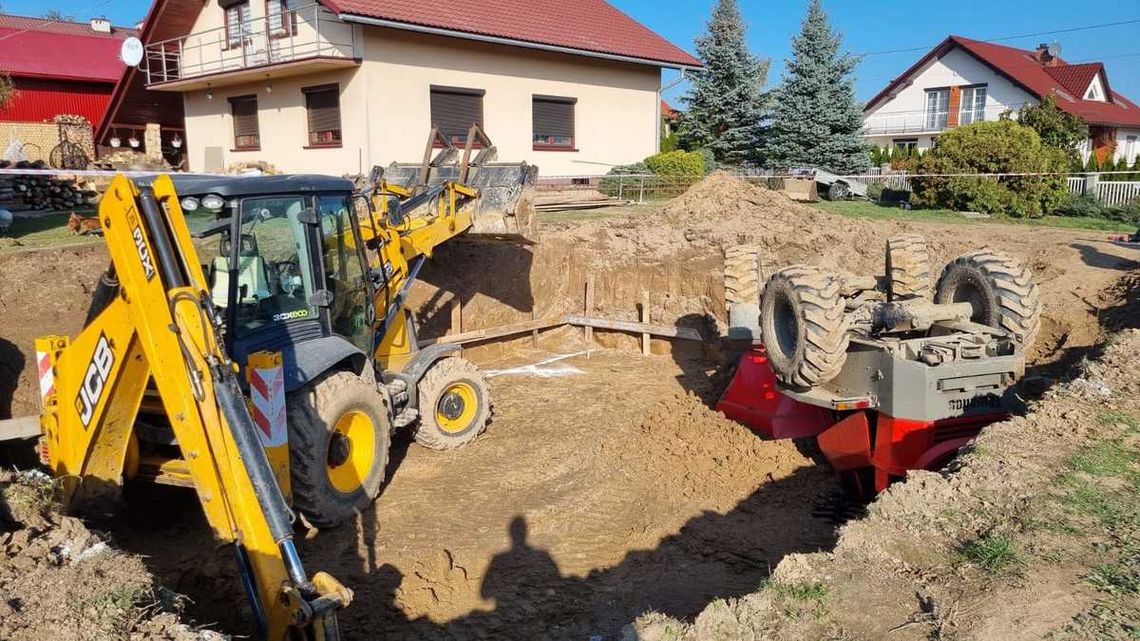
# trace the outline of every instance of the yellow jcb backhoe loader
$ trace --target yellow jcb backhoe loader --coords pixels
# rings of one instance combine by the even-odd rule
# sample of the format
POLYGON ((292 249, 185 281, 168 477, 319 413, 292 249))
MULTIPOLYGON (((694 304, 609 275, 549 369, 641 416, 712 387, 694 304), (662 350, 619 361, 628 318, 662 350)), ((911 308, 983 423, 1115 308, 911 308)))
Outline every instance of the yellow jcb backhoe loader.
MULTIPOLYGON (((68 499, 79 504, 98 502, 119 490, 124 474, 139 474, 138 432, 148 416, 161 415, 173 437, 166 454, 180 462, 184 481, 195 489, 210 525, 218 539, 233 543, 241 576, 266 639, 337 640, 336 612, 352 599, 352 593, 327 574, 306 575, 292 540, 292 516, 264 446, 264 427, 253 419, 239 385, 237 367, 224 348, 221 336, 226 330, 216 312, 207 275, 202 268, 171 179, 163 176, 142 188, 121 175, 113 180, 98 211, 112 263, 95 292, 85 328, 74 338, 49 336, 38 339, 45 407, 41 416, 44 452, 68 499)), ((274 353, 260 353, 250 358, 273 366, 279 359, 274 353)))
MULTIPOLYGON (((222 321, 224 349, 243 372, 258 423, 265 426, 270 457, 280 484, 292 504, 312 525, 332 526, 351 518, 377 496, 385 474, 392 430, 408 426, 420 445, 445 450, 469 443, 484 430, 490 415, 491 397, 481 371, 460 356, 457 344, 418 348, 411 311, 405 305, 410 287, 436 247, 462 234, 519 241, 534 234, 530 190, 537 170, 524 163, 493 163, 494 145, 475 127, 462 154, 435 132, 422 164, 377 169, 362 190, 346 179, 318 176, 173 176, 182 205, 190 221, 211 299, 222 321), (281 354, 279 369, 255 367, 253 355, 267 351, 281 354), (283 405, 265 392, 279 384, 285 393, 283 405)), ((190 486, 187 462, 182 459, 160 403, 146 400, 123 473, 127 479, 190 486)))

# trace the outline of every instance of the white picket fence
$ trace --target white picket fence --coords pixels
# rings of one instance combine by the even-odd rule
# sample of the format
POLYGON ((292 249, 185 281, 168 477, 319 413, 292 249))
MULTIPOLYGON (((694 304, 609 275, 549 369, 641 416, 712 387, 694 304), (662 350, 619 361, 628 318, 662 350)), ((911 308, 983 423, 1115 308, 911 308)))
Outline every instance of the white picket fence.
POLYGON ((1108 206, 1124 205, 1135 199, 1140 198, 1140 182, 1099 182, 1096 187, 1096 196, 1097 200, 1108 206))

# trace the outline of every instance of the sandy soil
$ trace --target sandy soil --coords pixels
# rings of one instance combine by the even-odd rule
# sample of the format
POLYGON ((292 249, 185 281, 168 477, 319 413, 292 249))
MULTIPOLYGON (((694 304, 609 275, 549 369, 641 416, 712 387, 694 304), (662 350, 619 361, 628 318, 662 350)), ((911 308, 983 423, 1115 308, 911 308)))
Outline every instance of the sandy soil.
MULTIPOLYGON (((308 569, 329 571, 357 590, 358 602, 342 616, 342 624, 355 638, 371 638, 383 631, 402 638, 618 639, 623 625, 649 610, 688 620, 714 599, 754 592, 787 554, 830 549, 850 507, 839 501, 832 476, 788 443, 764 442, 707 409, 717 393, 712 362, 702 354, 655 341, 656 356, 645 358, 615 349, 558 362, 581 371, 565 377, 503 375, 490 379, 497 407, 487 435, 466 449, 441 455, 397 441, 388 484, 378 502, 354 525, 315 534, 302 545, 308 569)), ((1140 256, 1138 251, 1109 244, 1098 233, 990 224, 940 226, 851 219, 824 214, 736 180, 714 176, 658 211, 586 222, 547 224, 537 246, 454 242, 440 248, 411 297, 425 337, 451 330, 451 300, 461 301, 463 331, 580 311, 585 280, 595 282, 594 315, 633 319, 643 291, 650 293, 650 319, 708 329, 723 321, 723 248, 740 242, 762 245, 767 268, 805 261, 870 275, 881 272, 886 237, 901 232, 925 232, 937 263, 986 244, 1028 260, 1041 285, 1045 306, 1044 328, 1031 360, 1041 372, 1059 376, 1088 353, 1102 336, 1100 313, 1131 294, 1116 285, 1140 256)), ((76 333, 105 256, 98 246, 0 255, 0 418, 37 410, 32 339, 41 333, 76 333)), ((200 623, 218 621, 226 631, 248 631, 230 551, 213 547, 190 494, 165 492, 139 495, 113 534, 124 548, 142 554, 161 582, 193 599, 188 613, 200 623)), ((536 350, 526 338, 472 347, 466 353, 486 368, 507 368, 582 349, 579 332, 561 330, 544 334, 536 350)), ((597 332, 601 345, 632 348, 634 338, 597 332)))

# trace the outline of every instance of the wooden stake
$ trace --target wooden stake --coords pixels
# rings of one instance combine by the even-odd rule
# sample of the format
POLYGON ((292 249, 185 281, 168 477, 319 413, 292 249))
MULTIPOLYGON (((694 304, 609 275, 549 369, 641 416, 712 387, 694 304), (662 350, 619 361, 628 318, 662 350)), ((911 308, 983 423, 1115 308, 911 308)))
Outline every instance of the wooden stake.
MULTIPOLYGON (((642 295, 640 314, 641 323, 648 324, 649 320, 649 313, 648 309, 649 303, 649 293, 643 290, 642 295)), ((646 332, 641 334, 641 347, 643 356, 650 356, 650 334, 646 332)))
MULTIPOLYGON (((590 316, 594 306, 594 279, 592 274, 587 276, 585 290, 584 309, 583 316, 590 316)), ((593 341, 593 327, 586 326, 584 329, 584 339, 586 346, 587 357, 589 357, 589 351, 593 341)))
POLYGON ((449 334, 458 334, 462 333, 462 307, 461 302, 458 297, 453 297, 451 304, 451 324, 449 334))
MULTIPOLYGON (((539 331, 537 328, 532 331, 532 347, 537 348, 538 346, 539 331)), ((532 304, 532 310, 531 314, 532 318, 532 321, 537 321, 538 317, 536 307, 535 309, 532 304)))

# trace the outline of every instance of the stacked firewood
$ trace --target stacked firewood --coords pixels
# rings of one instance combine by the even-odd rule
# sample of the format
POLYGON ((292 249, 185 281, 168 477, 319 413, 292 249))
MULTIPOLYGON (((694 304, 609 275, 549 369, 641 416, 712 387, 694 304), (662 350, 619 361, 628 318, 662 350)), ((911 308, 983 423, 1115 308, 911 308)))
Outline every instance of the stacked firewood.
MULTIPOLYGON (((15 212, 34 210, 41 211, 59 211, 86 208, 98 201, 98 195, 95 186, 82 177, 75 177, 17 174, 0 174, 0 208, 15 212)), ((0 161, 0 169, 51 169, 43 160, 14 162, 0 161)))

